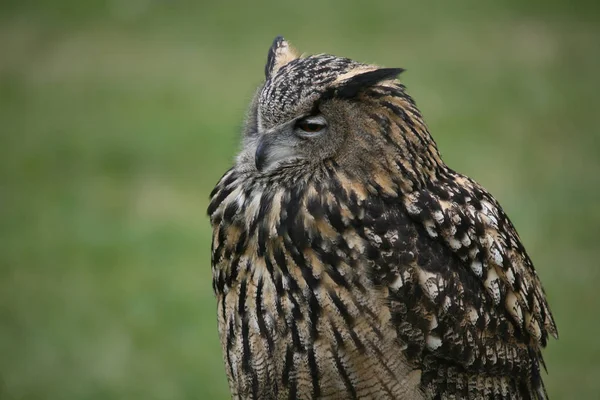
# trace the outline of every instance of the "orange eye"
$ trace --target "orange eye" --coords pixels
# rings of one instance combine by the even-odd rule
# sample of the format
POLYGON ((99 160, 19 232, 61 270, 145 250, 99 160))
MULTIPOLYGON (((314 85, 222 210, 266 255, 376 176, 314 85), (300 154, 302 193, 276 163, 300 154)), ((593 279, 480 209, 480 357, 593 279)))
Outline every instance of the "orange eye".
POLYGON ((296 126, 297 131, 300 136, 312 136, 321 132, 326 128, 326 123, 325 119, 321 116, 316 116, 312 117, 308 117, 297 121, 296 126))
POLYGON ((312 133, 318 132, 324 128, 324 125, 323 125, 316 123, 312 123, 304 121, 303 121, 298 124, 298 127, 304 131, 312 133))

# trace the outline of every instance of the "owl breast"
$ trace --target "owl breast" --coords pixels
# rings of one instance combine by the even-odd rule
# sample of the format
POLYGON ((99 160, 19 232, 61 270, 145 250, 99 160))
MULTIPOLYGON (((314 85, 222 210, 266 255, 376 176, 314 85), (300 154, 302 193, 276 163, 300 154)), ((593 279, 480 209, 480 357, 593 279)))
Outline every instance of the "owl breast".
POLYGON ((215 230, 213 241, 213 282, 218 302, 218 320, 220 337, 231 391, 237 398, 420 398, 420 371, 413 369, 403 355, 404 348, 392 324, 392 317, 386 305, 387 289, 373 285, 372 263, 369 259, 370 246, 365 236, 352 227, 351 209, 359 215, 362 202, 360 192, 348 197, 345 204, 340 203, 334 185, 327 184, 328 190, 324 190, 325 179, 300 181, 290 190, 279 190, 268 182, 239 183, 241 179, 234 171, 224 176, 213 196, 211 215, 215 230))

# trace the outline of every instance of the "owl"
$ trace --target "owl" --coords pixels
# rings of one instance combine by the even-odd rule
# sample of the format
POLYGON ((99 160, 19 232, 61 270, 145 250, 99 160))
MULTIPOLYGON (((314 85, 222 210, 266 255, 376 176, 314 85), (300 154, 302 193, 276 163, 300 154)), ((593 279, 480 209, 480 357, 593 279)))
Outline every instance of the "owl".
POLYGON ((541 353, 550 335, 557 338, 557 331, 542 285, 513 225, 496 200, 478 183, 446 166, 418 108, 397 78, 403 69, 380 67, 326 54, 300 56, 282 37, 276 38, 268 53, 264 81, 251 102, 234 166, 224 174, 212 192, 208 212, 213 229, 212 248, 213 287, 217 298, 218 330, 232 398, 255 399, 542 399, 547 398, 540 371, 544 364, 541 353))

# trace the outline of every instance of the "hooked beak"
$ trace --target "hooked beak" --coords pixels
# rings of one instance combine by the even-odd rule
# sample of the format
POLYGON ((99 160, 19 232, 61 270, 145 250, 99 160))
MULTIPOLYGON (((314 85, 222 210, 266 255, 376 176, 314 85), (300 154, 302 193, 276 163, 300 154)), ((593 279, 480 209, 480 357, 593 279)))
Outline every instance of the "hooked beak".
POLYGON ((255 156, 255 164, 258 171, 262 172, 265 167, 267 163, 268 154, 269 150, 269 146, 268 139, 264 138, 261 138, 256 149, 255 156))
POLYGON ((294 148, 293 144, 289 143, 291 140, 282 140, 282 135, 265 135, 259 139, 255 152, 255 164, 256 168, 259 172, 263 172, 278 165, 282 162, 289 160, 299 158, 294 148))
POLYGON ((259 172, 263 172, 272 168, 287 160, 298 158, 296 147, 298 140, 293 133, 293 126, 296 120, 293 120, 284 124, 280 125, 265 132, 259 136, 255 152, 255 164, 256 168, 259 172))

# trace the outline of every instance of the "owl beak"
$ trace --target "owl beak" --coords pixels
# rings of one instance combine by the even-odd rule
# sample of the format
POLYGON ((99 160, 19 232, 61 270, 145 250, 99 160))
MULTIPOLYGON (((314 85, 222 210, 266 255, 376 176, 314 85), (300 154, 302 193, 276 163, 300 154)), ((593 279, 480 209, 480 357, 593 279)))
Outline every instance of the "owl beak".
POLYGON ((293 145, 294 144, 293 139, 284 127, 283 129, 280 128, 264 134, 259 138, 255 153, 255 164, 256 168, 259 172, 263 172, 272 168, 287 160, 298 158, 293 145))
POLYGON ((259 142, 255 154, 255 164, 258 171, 262 172, 266 165, 269 151, 269 144, 267 139, 263 138, 259 142))

